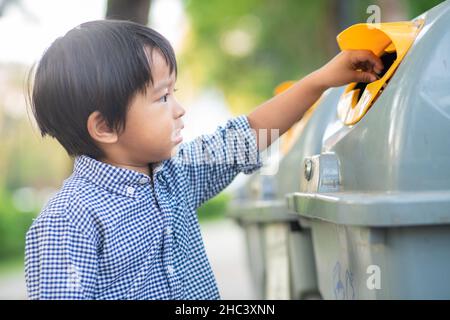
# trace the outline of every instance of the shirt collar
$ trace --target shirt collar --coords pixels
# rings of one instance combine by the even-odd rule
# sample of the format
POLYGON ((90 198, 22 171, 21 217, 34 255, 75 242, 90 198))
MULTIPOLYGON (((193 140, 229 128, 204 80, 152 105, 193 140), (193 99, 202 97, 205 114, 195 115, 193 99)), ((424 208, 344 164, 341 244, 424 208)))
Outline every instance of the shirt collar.
POLYGON ((153 163, 150 164, 151 169, 152 168, 154 178, 159 172, 161 172, 163 169, 164 165, 164 161, 161 162, 153 163))
MULTIPOLYGON (((134 197, 137 188, 151 183, 150 177, 147 175, 133 170, 117 167, 94 159, 86 155, 82 155, 75 158, 74 167, 74 173, 88 180, 94 184, 111 192, 120 194, 129 197, 134 197)), ((149 164, 152 169, 154 178, 158 172, 162 171, 165 162, 157 162, 159 163, 149 164)))

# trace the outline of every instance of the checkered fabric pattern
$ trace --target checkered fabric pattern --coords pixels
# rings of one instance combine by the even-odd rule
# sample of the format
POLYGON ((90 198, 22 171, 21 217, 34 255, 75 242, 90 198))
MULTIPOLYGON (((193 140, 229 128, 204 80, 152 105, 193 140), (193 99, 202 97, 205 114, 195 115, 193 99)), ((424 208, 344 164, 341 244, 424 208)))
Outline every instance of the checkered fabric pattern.
POLYGON ((249 174, 262 166, 255 135, 251 129, 245 115, 230 120, 224 127, 219 127, 213 134, 201 136, 191 142, 180 145, 176 155, 170 159, 152 165, 152 177, 130 170, 109 165, 86 156, 76 157, 73 174, 65 180, 61 189, 46 205, 27 233, 25 268, 28 294, 30 299, 220 299, 217 285, 204 248, 196 212, 199 206, 228 186, 239 172, 249 174))

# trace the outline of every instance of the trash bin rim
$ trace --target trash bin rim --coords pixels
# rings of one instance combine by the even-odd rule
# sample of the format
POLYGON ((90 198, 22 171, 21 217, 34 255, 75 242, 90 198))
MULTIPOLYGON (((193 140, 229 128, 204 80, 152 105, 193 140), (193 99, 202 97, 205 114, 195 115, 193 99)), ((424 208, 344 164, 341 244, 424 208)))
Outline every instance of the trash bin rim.
POLYGON ((249 222, 262 222, 266 223, 275 222, 282 222, 299 221, 299 216, 288 211, 287 205, 285 200, 276 199, 278 200, 269 200, 237 201, 231 203, 229 212, 226 216, 237 220, 249 222))
POLYGON ((352 193, 348 192, 326 193, 307 193, 295 192, 287 195, 287 205, 289 210, 303 217, 311 219, 317 219, 337 224, 361 226, 386 227, 420 225, 427 225, 450 224, 450 191, 428 191, 406 192, 386 192, 360 192, 352 193))

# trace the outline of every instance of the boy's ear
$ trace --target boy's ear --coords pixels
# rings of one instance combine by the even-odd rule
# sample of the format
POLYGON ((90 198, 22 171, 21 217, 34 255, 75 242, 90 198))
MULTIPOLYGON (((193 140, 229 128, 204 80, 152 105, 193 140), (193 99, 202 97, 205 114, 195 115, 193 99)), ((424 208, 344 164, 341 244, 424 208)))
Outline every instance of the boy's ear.
POLYGON ((98 143, 102 143, 107 144, 116 143, 118 140, 118 135, 114 130, 109 127, 101 113, 99 111, 95 111, 89 115, 87 122, 87 128, 90 135, 93 140, 98 143))

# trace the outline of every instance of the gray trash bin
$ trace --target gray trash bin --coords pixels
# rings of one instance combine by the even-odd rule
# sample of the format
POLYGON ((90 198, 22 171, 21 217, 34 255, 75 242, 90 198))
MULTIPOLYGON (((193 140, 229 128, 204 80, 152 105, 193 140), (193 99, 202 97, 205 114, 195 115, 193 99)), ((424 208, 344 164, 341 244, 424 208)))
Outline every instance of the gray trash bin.
MULTIPOLYGON (((450 299, 450 160, 450 41, 450 2, 446 1, 423 15, 413 23, 419 28, 411 46, 398 65, 384 81, 378 92, 367 93, 369 88, 359 85, 332 90, 329 95, 335 98, 322 101, 315 111, 328 110, 335 117, 326 124, 321 150, 315 155, 301 159, 297 165, 305 168, 304 173, 299 179, 299 191, 287 195, 288 208, 308 221, 311 227, 315 261, 320 292, 324 299, 450 299)), ((402 45, 394 40, 406 29, 397 28, 395 35, 388 32, 383 36, 392 37, 394 46, 386 47, 386 54, 391 54, 402 45)), ((384 32, 383 28, 368 33, 361 46, 380 39, 375 36, 377 32, 384 32)), ((352 36, 346 33, 343 38, 352 36)), ((304 134, 309 135, 306 127, 304 134)))
POLYGON ((287 299, 304 298, 311 294, 318 294, 317 283, 314 275, 315 269, 310 234, 299 226, 297 215, 287 213, 285 202, 269 201, 259 201, 246 204, 242 203, 232 211, 238 213, 232 216, 246 232, 247 249, 252 277, 260 299, 287 299), (297 250, 296 261, 292 260, 293 243, 300 239, 305 246, 304 250, 297 250), (298 277, 296 272, 292 273, 293 261, 296 270, 301 269, 310 277, 298 277))
MULTIPOLYGON (((289 213, 285 199, 285 194, 298 190, 298 181, 304 169, 297 164, 304 158, 318 153, 322 148, 323 136, 328 123, 336 116, 324 108, 311 110, 287 135, 283 137, 281 148, 284 154, 280 160, 278 172, 273 175, 262 175, 261 171, 252 175, 247 182, 238 192, 237 200, 233 201, 229 215, 243 227, 246 232, 249 262, 254 282, 259 294, 259 298, 278 299, 311 299, 320 298, 318 287, 315 262, 314 258, 309 221, 295 214, 289 213)), ((341 95, 342 90, 326 92, 319 102, 326 104, 335 101, 341 95)))

